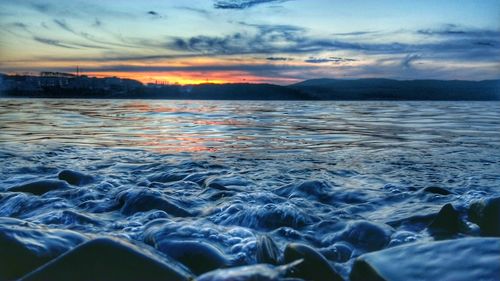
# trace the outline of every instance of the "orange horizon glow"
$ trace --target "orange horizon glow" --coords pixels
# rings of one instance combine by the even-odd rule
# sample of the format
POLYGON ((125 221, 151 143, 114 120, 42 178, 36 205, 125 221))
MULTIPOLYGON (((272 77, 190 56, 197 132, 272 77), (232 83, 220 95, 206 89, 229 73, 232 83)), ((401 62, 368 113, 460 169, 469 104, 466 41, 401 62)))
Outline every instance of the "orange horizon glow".
POLYGON ((116 77, 126 79, 131 79, 139 81, 144 84, 152 83, 157 84, 176 85, 174 84, 184 85, 215 84, 238 83, 267 83, 290 84, 300 81, 297 79, 282 79, 284 78, 271 79, 267 77, 254 76, 244 72, 235 72, 229 71, 227 72, 214 72, 204 73, 182 72, 158 73, 136 72, 86 72, 84 75, 101 78, 108 77, 116 77))

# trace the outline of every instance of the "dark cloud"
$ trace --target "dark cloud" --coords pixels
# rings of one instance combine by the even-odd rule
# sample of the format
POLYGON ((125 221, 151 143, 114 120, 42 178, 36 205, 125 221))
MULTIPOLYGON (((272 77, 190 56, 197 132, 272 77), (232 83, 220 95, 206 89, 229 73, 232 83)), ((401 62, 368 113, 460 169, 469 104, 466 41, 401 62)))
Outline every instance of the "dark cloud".
POLYGON ((293 58, 285 57, 267 57, 266 60, 275 61, 289 61, 294 60, 293 58))
POLYGON ((377 31, 356 31, 356 32, 338 33, 332 33, 332 35, 339 36, 358 36, 371 34, 378 33, 377 31))
POLYGON ((271 3, 281 3, 286 2, 291 0, 216 0, 214 3, 214 8, 219 9, 247 9, 257 5, 271 3))
POLYGON ((154 11, 148 11, 147 14, 153 16, 159 16, 159 13, 158 13, 154 11))
POLYGON ((428 29, 423 29, 417 30, 417 34, 429 36, 445 37, 474 38, 500 38, 500 30, 478 29, 463 27, 457 26, 459 25, 449 24, 442 28, 428 29))
POLYGON ((71 49, 76 49, 76 47, 71 46, 61 42, 61 41, 53 39, 44 38, 35 36, 33 39, 38 42, 41 43, 48 45, 64 48, 71 49))
POLYGON ((417 54, 409 54, 405 56, 405 57, 401 62, 401 66, 404 68, 408 69, 412 67, 412 63, 417 60, 421 58, 421 56, 417 54))
POLYGON ((69 49, 79 49, 83 48, 100 49, 104 49, 106 48, 98 45, 96 45, 77 42, 67 42, 55 39, 46 38, 37 36, 33 36, 33 40, 37 42, 52 46, 64 48, 69 49))
POLYGON ((64 20, 54 19, 53 22, 61 28, 66 31, 74 34, 76 33, 73 29, 68 26, 68 25, 64 20))
MULTIPOLYGON (((313 37, 308 35, 305 29, 296 26, 284 25, 263 25, 240 22, 240 24, 253 29, 253 31, 240 32, 220 37, 216 36, 206 36, 202 35, 189 38, 174 38, 165 44, 166 48, 201 55, 230 55, 263 54, 269 55, 276 54, 313 54, 328 51, 353 51, 368 55, 392 55, 396 57, 410 53, 419 53, 427 58, 455 60, 461 61, 500 60, 500 49, 496 48, 500 43, 500 33, 498 37, 490 36, 486 37, 470 36, 466 37, 448 36, 442 36, 430 42, 423 40, 417 43, 402 43, 398 42, 382 43, 366 43, 358 41, 354 42, 350 40, 339 40, 328 36, 322 37, 313 37)), ((310 58, 309 63, 342 62, 341 60, 333 58, 310 58)), ((495 30, 476 30, 471 34, 496 34, 495 30)))
POLYGON ((195 13, 196 13, 203 16, 208 17, 211 15, 210 11, 204 9, 192 7, 186 6, 177 6, 176 9, 188 11, 195 13))
POLYGON ((309 63, 316 63, 314 64, 321 63, 340 63, 358 61, 355 59, 347 58, 335 57, 319 58, 315 57, 311 57, 303 61, 309 63))
POLYGON ((95 18, 93 23, 92 26, 93 27, 97 27, 95 28, 100 27, 102 26, 102 21, 97 18, 95 18))
POLYGON ((52 8, 52 6, 48 4, 36 3, 30 3, 31 6, 37 11, 42 13, 46 13, 50 11, 52 8))

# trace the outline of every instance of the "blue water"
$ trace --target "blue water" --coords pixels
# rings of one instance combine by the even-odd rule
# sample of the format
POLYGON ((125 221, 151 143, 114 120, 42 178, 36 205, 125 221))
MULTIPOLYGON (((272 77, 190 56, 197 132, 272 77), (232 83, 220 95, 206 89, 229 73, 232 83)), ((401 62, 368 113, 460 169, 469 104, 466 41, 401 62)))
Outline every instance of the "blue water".
POLYGON ((382 102, 184 101, 0 99, 0 217, 19 219, 8 223, 39 231, 37 243, 26 233, 26 243, 43 244, 44 239, 50 240, 60 230, 70 230, 87 237, 107 235, 154 247, 159 239, 204 241, 220 249, 234 265, 255 264, 256 237, 268 233, 282 250, 290 241, 308 244, 324 254, 342 275, 347 276, 354 258, 365 252, 416 241, 436 240, 415 217, 436 214, 445 203, 451 203, 459 210, 464 210, 474 200, 500 194, 500 104, 493 102, 382 102), (83 173, 94 178, 89 183, 39 195, 7 191, 11 187, 36 180, 57 179, 57 173, 66 169, 83 173), (388 240, 369 233, 356 233, 356 224, 369 222, 384 230, 388 240), (346 259, 338 257, 334 246, 345 242, 353 251, 346 259), (424 192, 424 187, 442 187, 453 194, 447 195, 424 192))

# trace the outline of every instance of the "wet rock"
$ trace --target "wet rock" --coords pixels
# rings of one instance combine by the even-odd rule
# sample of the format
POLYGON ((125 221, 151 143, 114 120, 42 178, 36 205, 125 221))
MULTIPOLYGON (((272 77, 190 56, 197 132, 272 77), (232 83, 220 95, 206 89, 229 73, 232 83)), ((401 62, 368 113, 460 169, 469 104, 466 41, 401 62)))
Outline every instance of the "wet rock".
POLYGON ((216 270, 205 274, 197 278, 196 277, 196 281, 277 281, 282 280, 280 277, 284 276, 288 273, 293 270, 300 261, 298 261, 288 265, 276 267, 268 264, 260 264, 248 266, 234 267, 233 268, 216 270))
POLYGON ((329 247, 321 249, 321 253, 328 259, 332 261, 339 262, 344 262, 348 261, 351 258, 353 250, 353 246, 345 242, 338 242, 333 245, 329 247))
POLYGON ((374 251, 382 249, 388 245, 390 241, 390 237, 392 233, 392 229, 388 226, 367 221, 356 221, 351 223, 344 235, 347 240, 354 245, 369 251, 374 251))
POLYGON ((208 178, 204 181, 204 185, 207 187, 214 189, 221 190, 241 190, 241 189, 250 185, 254 183, 244 178, 239 176, 230 175, 224 177, 212 176, 208 178))
POLYGON ((27 183, 9 188, 8 191, 15 192, 19 192, 30 193, 36 195, 41 195, 50 191, 57 190, 66 189, 70 188, 66 182, 61 180, 41 180, 27 183))
POLYGON ((155 247, 162 252, 185 265, 194 273, 198 275, 217 269, 229 266, 230 263, 219 249, 207 243, 199 241, 172 241, 164 240, 156 243, 155 247))
POLYGON ((379 280, 389 281, 445 280, 461 281, 480 280, 497 280, 500 276, 500 238, 465 238, 429 243, 413 243, 363 255, 356 260, 350 275, 350 281, 379 280))
POLYGON ((93 177, 76 171, 66 170, 62 170, 58 175, 59 180, 63 180, 72 185, 80 186, 83 185, 93 182, 93 177))
POLYGON ((449 235, 457 233, 465 229, 465 225, 463 223, 460 218, 460 213, 454 208, 452 204, 445 204, 441 209, 432 222, 428 227, 431 234, 436 235, 449 235))
POLYGON ((83 244, 55 259, 23 277, 19 280, 50 280, 54 281, 61 280, 67 280, 84 281, 93 280, 97 281, 118 280, 165 280, 178 281, 189 280, 190 276, 180 268, 166 263, 150 255, 143 253, 130 244, 105 238, 99 238, 83 244))
POLYGON ((136 190, 123 193, 119 197, 119 201, 124 203, 122 209, 121 207, 121 212, 126 215, 130 215, 139 212, 144 212, 152 210, 162 210, 171 215, 179 217, 188 217, 193 215, 191 213, 172 202, 171 202, 160 193, 150 191, 146 190, 136 190))
POLYGON ((148 177, 148 180, 152 182, 156 182, 167 183, 177 181, 184 179, 187 175, 187 174, 172 172, 167 172, 163 173, 158 173, 148 177))
POLYGON ((258 237, 257 241, 256 250, 256 259, 257 263, 264 263, 269 264, 276 265, 280 264, 280 252, 277 246, 270 236, 266 235, 261 235, 263 236, 258 237))
POLYGON ((423 189, 424 192, 432 193, 442 195, 446 195, 455 194, 444 188, 436 186, 430 186, 423 189))
POLYGON ((72 231, 40 229, 36 226, 20 220, 1 218, 0 223, 0 280, 14 280, 30 272, 40 266, 53 259, 86 240, 84 236, 72 231))
POLYGON ((303 260, 294 269, 290 276, 300 278, 307 280, 316 281, 314 280, 320 281, 329 280, 333 281, 338 280, 342 280, 341 276, 330 265, 324 256, 317 251, 307 245, 295 243, 291 243, 286 246, 284 253, 284 259, 285 263, 288 263, 299 260, 303 260))
POLYGON ((317 201, 325 203, 331 201, 333 197, 332 191, 333 191, 332 187, 328 183, 321 181, 305 181, 298 184, 293 184, 287 185, 277 189, 275 192, 278 195, 285 197, 297 197, 306 198, 317 201))
POLYGON ((307 225, 313 222, 314 218, 303 211, 301 209, 290 203, 279 203, 281 204, 268 203, 270 204, 260 205, 234 204, 227 207, 221 212, 217 214, 212 218, 215 223, 226 225, 237 225, 254 228, 269 229, 274 229, 286 226, 294 228, 299 228, 307 225))
POLYGON ((478 224, 480 228, 480 232, 482 236, 500 236, 500 196, 495 198, 491 198, 473 203, 470 207, 468 213, 469 219, 474 222, 478 224))

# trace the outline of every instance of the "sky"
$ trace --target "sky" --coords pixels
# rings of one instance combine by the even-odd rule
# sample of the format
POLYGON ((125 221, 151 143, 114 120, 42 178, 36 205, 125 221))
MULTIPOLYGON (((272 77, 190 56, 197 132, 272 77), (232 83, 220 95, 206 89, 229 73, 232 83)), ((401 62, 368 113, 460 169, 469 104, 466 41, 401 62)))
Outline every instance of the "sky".
POLYGON ((183 84, 236 82, 290 84, 313 78, 328 78, 347 79, 362 78, 483 80, 500 78, 500 0, 376 0, 186 0, 182 1, 166 0, 137 1, 113 0, 63 1, 59 0, 0 0, 0 73, 35 73, 43 71, 75 72, 77 66, 88 76, 115 76, 137 79, 144 83, 178 83, 183 84))

